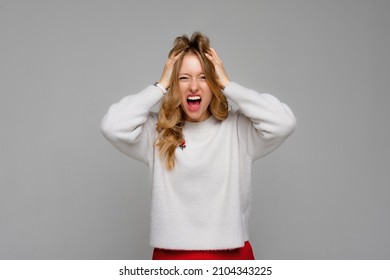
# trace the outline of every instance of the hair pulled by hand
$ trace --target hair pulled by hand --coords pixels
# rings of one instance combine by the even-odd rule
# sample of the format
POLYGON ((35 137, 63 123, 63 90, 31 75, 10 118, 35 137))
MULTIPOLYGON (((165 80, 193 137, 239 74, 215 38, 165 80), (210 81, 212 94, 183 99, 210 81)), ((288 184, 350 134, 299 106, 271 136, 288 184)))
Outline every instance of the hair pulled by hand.
POLYGON ((190 38, 186 35, 180 36, 176 38, 174 42, 174 46, 170 52, 169 53, 169 57, 173 56, 181 52, 186 51, 189 49, 193 49, 199 52, 200 53, 204 54, 208 52, 210 48, 210 42, 209 38, 203 35, 202 33, 198 32, 194 32, 190 38))
POLYGON ((159 83, 165 87, 166 89, 170 88, 171 84, 171 78, 173 70, 175 63, 179 60, 182 55, 191 51, 195 52, 204 57, 206 57, 206 55, 210 50, 210 39, 199 32, 194 32, 190 39, 187 35, 178 36, 174 41, 173 47, 168 54, 168 58, 165 63, 163 71, 159 83))

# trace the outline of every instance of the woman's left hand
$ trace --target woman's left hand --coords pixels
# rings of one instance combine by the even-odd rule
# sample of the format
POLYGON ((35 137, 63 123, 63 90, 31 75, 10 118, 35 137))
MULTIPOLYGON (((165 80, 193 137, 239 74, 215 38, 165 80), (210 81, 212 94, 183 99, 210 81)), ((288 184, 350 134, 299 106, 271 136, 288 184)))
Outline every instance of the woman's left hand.
POLYGON ((215 68, 219 84, 222 89, 224 89, 230 81, 224 68, 221 60, 218 56, 217 52, 212 48, 210 48, 208 53, 205 53, 206 57, 212 62, 215 68))

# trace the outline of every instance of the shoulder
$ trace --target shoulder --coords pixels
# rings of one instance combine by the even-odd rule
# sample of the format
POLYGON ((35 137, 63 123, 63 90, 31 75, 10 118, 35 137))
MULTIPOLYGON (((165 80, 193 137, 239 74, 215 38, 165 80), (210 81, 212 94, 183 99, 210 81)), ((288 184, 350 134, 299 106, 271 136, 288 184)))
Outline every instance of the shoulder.
POLYGON ((242 112, 241 110, 233 105, 229 110, 227 121, 237 121, 241 119, 248 119, 242 112))
POLYGON ((223 122, 225 126, 233 128, 238 131, 239 130, 252 125, 252 121, 246 116, 242 113, 240 109, 232 107, 229 111, 228 116, 223 122))

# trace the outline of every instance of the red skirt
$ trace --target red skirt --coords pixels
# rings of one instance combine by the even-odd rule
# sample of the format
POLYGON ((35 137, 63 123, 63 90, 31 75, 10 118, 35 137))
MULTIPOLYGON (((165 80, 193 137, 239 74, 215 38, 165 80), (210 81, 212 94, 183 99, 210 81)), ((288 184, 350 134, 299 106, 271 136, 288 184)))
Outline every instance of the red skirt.
POLYGON ((245 241, 244 247, 235 249, 223 250, 173 250, 154 248, 152 260, 253 260, 255 259, 251 245, 249 241, 245 241))

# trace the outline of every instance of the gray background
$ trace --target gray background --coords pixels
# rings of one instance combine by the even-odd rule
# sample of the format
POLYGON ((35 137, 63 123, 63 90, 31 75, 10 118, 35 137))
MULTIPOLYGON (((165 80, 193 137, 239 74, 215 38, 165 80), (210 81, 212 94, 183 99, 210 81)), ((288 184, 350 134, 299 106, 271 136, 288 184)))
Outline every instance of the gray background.
POLYGON ((126 95, 137 92, 158 79, 175 36, 199 30, 208 35, 224 62, 231 79, 248 87, 276 95, 293 109, 298 119, 298 128, 281 148, 254 164, 253 182, 255 191, 250 233, 256 257, 260 259, 390 259, 389 124, 389 55, 390 1, 339 0, 323 1, 310 0, 256 1, 118 1, 4 1, 0 2, 0 122, 1 126, 0 151, 0 259, 150 259, 151 249, 148 244, 150 188, 147 167, 117 152, 101 135, 99 129, 100 121, 110 105, 126 95))

